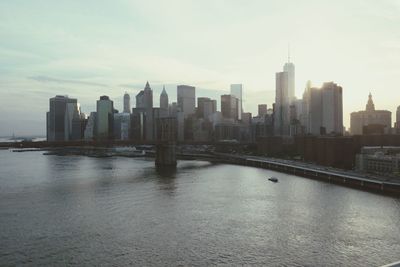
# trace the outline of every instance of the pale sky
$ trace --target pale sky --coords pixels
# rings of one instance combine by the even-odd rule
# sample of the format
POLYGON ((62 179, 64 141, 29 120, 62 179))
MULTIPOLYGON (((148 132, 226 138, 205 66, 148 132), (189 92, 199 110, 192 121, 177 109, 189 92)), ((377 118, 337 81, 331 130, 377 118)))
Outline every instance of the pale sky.
POLYGON ((296 65, 296 96, 301 97, 307 79, 317 86, 326 81, 334 81, 344 88, 344 124, 349 127, 349 112, 364 109, 369 91, 373 94, 376 108, 391 110, 394 122, 396 108, 400 103, 400 0, 309 0, 305 1, 229 0, 153 0, 139 1, 117 0, 110 1, 78 0, 0 0, 0 90, 2 102, 0 106, 0 135, 45 134, 45 113, 48 109, 48 99, 58 94, 67 95, 78 99, 85 114, 95 110, 95 101, 103 94, 109 95, 114 101, 117 109, 122 110, 122 96, 125 91, 131 94, 132 99, 148 80, 154 91, 154 103, 158 106, 160 89, 164 83, 171 100, 176 100, 176 84, 188 84, 198 87, 197 96, 210 96, 220 101, 220 95, 228 91, 231 83, 244 83, 244 110, 257 114, 257 104, 266 103, 270 108, 275 96, 275 73, 281 70, 287 59, 287 47, 290 42, 292 62, 296 65))

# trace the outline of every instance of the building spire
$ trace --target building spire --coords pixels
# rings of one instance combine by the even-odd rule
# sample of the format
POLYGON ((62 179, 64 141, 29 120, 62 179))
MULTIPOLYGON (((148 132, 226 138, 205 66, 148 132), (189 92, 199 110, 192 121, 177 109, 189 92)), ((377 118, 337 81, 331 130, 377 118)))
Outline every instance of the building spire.
POLYGON ((290 43, 288 43, 288 63, 290 63, 290 43))
POLYGON ((375 111, 375 108, 374 103, 372 99, 372 95, 370 91, 368 98, 368 101, 366 107, 366 111, 375 111))
POLYGON ((151 89, 148 81, 147 81, 144 89, 146 90, 147 89, 151 89))
POLYGON ((161 94, 164 95, 162 94, 167 94, 165 89, 165 85, 163 85, 163 89, 161 94))

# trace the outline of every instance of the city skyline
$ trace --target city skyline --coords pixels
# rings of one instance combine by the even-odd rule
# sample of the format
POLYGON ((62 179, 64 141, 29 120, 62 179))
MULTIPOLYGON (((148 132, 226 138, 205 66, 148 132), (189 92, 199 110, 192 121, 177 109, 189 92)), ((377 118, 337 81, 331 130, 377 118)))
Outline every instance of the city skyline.
POLYGON ((243 111, 257 114, 258 104, 267 104, 271 107, 275 97, 275 73, 280 71, 287 60, 287 45, 291 45, 291 61, 296 65, 295 94, 300 99, 308 79, 319 87, 325 82, 334 81, 343 87, 344 126, 350 127, 350 112, 362 110, 369 92, 373 94, 376 105, 391 112, 394 118, 400 97, 396 79, 400 72, 400 42, 396 27, 400 19, 400 5, 397 1, 329 2, 308 1, 295 5, 285 4, 272 1, 255 1, 244 6, 241 1, 225 2, 206 1, 201 3, 173 1, 167 3, 152 1, 146 3, 119 1, 114 4, 97 4, 95 12, 91 11, 92 3, 76 3, 43 1, 32 3, 5 1, 1 3, 0 35, 3 41, 0 50, 3 60, 0 75, 0 88, 5 100, 2 106, 1 127, 0 135, 21 134, 45 134, 45 120, 42 114, 48 109, 47 100, 55 95, 65 94, 78 99, 87 115, 95 109, 95 99, 101 95, 109 95, 115 102, 116 109, 122 110, 122 95, 126 91, 132 96, 143 90, 143 82, 148 79, 154 90, 154 105, 158 106, 159 95, 164 84, 171 101, 176 101, 175 90, 177 84, 188 84, 196 87, 196 97, 209 97, 218 100, 220 95, 228 93, 230 84, 243 83, 243 111), (28 107, 31 112, 27 112, 21 106, 28 107), (88 24, 87 15, 92 19, 88 24))

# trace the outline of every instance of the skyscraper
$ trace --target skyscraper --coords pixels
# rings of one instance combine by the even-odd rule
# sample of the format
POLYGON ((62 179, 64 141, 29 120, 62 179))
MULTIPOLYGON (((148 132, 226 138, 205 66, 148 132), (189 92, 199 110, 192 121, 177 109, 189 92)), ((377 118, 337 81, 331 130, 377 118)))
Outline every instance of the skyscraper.
POLYGON ((221 98, 221 111, 223 118, 228 119, 238 120, 238 111, 239 101, 235 96, 231 95, 222 95, 221 98))
POLYGON ((276 94, 275 99, 274 122, 274 131, 275 135, 289 135, 290 113, 290 103, 288 83, 288 72, 277 72, 276 75, 276 94))
POLYGON ((184 114, 185 118, 195 113, 195 98, 196 100, 195 93, 195 87, 186 85, 178 85, 177 88, 177 94, 178 106, 180 109, 184 114))
POLYGON ((290 135, 290 106, 295 99, 295 68, 294 64, 290 60, 290 54, 288 57, 288 61, 283 68, 283 72, 276 73, 276 99, 275 103, 274 126, 274 135, 290 135))
POLYGON ((261 117, 267 115, 267 104, 259 104, 258 107, 258 116, 261 117))
POLYGON ((331 82, 323 83, 322 90, 323 122, 323 126, 325 129, 326 133, 343 134, 343 99, 342 88, 335 83, 331 82))
POLYGON ((168 110, 169 103, 168 96, 168 95, 165 89, 165 85, 163 88, 163 90, 160 96, 160 108, 163 109, 168 110))
POLYGON ((144 99, 144 92, 142 89, 136 96, 136 108, 145 108, 144 99))
POLYGON ((80 120, 80 113, 79 106, 76 99, 66 97, 68 96, 63 96, 57 95, 56 97, 50 98, 49 103, 49 111, 47 114, 47 141, 65 141, 72 140, 76 136, 80 136, 79 132, 78 134, 73 134, 73 120, 80 120))
POLYGON ((153 93, 148 81, 147 80, 144 90, 144 94, 143 96, 145 108, 153 108, 153 93))
POLYGON ((210 115, 211 115, 216 112, 216 100, 213 100, 207 97, 200 97, 198 98, 197 99, 197 117, 200 118, 208 119, 210 115))
POLYGON ((99 100, 97 100, 96 119, 96 134, 97 139, 108 139, 113 137, 113 116, 114 110, 113 101, 110 100, 108 96, 101 96, 99 100))
POLYGON ((396 120, 395 125, 397 135, 398 134, 400 134, 400 106, 397 107, 396 116, 396 120))
POLYGON ((88 119, 84 132, 84 139, 87 140, 92 140, 95 138, 96 134, 96 116, 96 112, 91 112, 88 119))
POLYGON ((287 76, 288 82, 288 94, 289 102, 291 103, 295 98, 295 68, 294 64, 290 62, 290 58, 288 62, 284 65, 283 71, 288 73, 288 78, 287 76))
POLYGON ((343 115, 342 88, 333 82, 323 83, 322 88, 307 88, 303 96, 303 114, 307 118, 303 121, 306 121, 305 129, 306 133, 315 135, 334 134, 343 134, 343 115))
POLYGON ((115 140, 128 140, 130 135, 131 115, 132 114, 126 113, 114 113, 113 130, 113 136, 115 140))
POLYGON ((309 106, 310 98, 309 100, 310 95, 310 91, 312 86, 311 81, 307 81, 305 89, 303 93, 302 104, 302 110, 301 125, 303 125, 305 129, 305 133, 309 133, 309 128, 308 130, 309 122, 309 110, 310 104, 309 106))
POLYGON ((153 108, 153 93, 151 88, 148 82, 146 82, 145 88, 139 92, 136 96, 136 108, 149 109, 153 108))
POLYGON ((242 119, 243 107, 242 103, 243 97, 243 85, 241 84, 231 84, 230 87, 230 91, 231 95, 232 95, 238 99, 238 119, 240 120, 242 119))
POLYGON ((128 93, 126 92, 125 92, 123 100, 124 102, 123 101, 124 105, 123 112, 125 113, 129 113, 131 112, 130 97, 128 93))

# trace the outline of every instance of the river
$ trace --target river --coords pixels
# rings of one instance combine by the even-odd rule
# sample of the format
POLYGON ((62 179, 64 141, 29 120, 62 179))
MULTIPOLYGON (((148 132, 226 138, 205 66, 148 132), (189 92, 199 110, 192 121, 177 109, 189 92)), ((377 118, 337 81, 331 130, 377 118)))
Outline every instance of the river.
POLYGON ((152 160, 116 157, 112 158, 92 158, 80 156, 46 156, 39 152, 12 153, 6 150, 0 150, 0 265, 37 266, 93 265, 114 266, 134 265, 138 266, 161 265, 167 266, 244 265, 289 266, 377 266, 400 260, 400 199, 357 190, 327 183, 257 168, 195 161, 179 161, 176 171, 157 171, 152 160), (266 179, 271 176, 279 177, 279 183, 272 183, 266 179))

